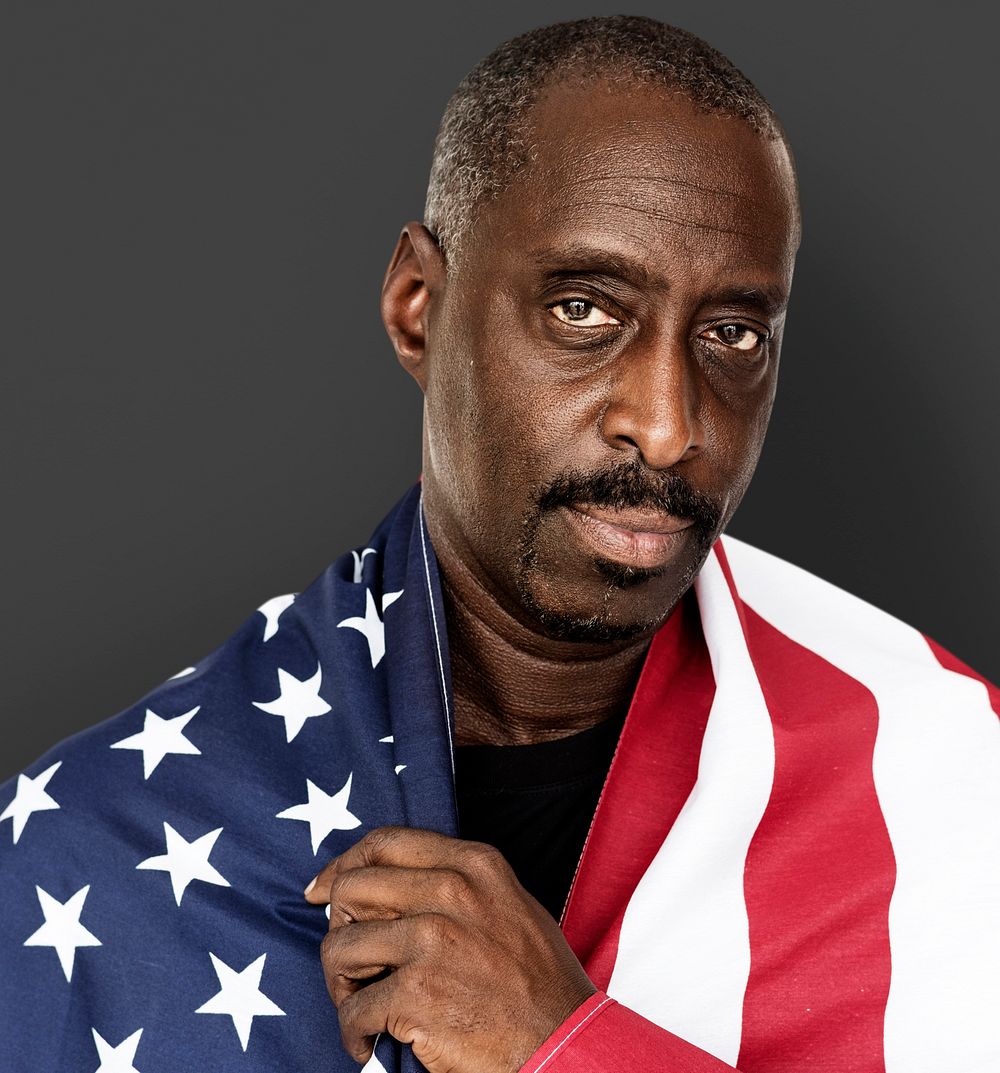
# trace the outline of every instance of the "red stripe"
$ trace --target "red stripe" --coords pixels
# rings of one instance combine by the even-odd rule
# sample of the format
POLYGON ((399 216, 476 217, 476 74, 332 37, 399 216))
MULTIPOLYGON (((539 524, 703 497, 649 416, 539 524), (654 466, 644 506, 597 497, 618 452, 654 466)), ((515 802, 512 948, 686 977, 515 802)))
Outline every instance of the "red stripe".
POLYGON ((801 1073, 806 1069, 828 1073, 873 1073, 883 1070, 883 1021, 890 976, 888 909, 895 878, 895 861, 873 782, 872 761, 879 714, 873 695, 860 683, 776 629, 743 604, 744 630, 772 720, 775 744, 775 769, 771 798, 748 850, 744 881, 752 961, 744 1004, 743 1038, 737 1066, 746 1073, 801 1073))
POLYGON ((667 835, 696 780, 701 745, 715 686, 694 592, 689 592, 652 641, 587 839, 561 922, 567 940, 598 989, 607 988, 614 967, 622 918, 634 890, 667 835))
POLYGON ((614 1073, 624 1070, 649 1070, 658 1073, 738 1073, 733 1068, 616 1002, 601 992, 597 992, 577 1009, 522 1066, 518 1073, 614 1073))
POLYGON ((995 713, 1000 717, 1000 691, 997 687, 932 639, 925 636, 924 639, 943 668, 964 675, 982 683, 986 689, 989 701, 995 713))

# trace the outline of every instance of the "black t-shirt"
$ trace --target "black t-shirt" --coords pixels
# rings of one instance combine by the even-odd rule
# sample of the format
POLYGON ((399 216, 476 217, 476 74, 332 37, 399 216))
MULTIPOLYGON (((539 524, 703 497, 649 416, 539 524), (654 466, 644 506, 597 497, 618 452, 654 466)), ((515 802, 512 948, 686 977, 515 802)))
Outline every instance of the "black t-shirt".
POLYGON ((559 921, 624 721, 623 715, 562 739, 523 745, 468 745, 455 748, 456 787, 461 838, 489 843, 501 851, 524 887, 559 921))

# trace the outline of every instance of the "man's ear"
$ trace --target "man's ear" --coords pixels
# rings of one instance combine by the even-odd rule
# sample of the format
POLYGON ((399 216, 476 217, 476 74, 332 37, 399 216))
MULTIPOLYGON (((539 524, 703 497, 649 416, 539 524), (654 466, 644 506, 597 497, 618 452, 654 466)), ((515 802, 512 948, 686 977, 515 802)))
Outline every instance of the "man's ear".
POLYGON ((381 299, 382 319, 401 364, 416 380, 422 391, 426 390, 428 375, 428 357, 427 350, 430 303, 443 294, 446 272, 444 256, 435 238, 425 226, 418 222, 410 222, 404 226, 390 261, 383 284, 381 299))

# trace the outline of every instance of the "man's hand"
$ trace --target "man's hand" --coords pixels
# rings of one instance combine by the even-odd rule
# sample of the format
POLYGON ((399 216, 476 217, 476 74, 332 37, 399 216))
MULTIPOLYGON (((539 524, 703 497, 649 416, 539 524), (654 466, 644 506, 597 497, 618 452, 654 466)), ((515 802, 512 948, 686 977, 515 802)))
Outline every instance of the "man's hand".
POLYGON ((596 990, 550 915, 522 888, 501 853, 490 846, 405 827, 380 827, 328 864, 306 891, 311 904, 330 903, 330 928, 321 950, 327 986, 338 1012, 344 1048, 361 1063, 371 1056, 375 1035, 384 1031, 409 1045, 430 1073, 515 1073, 564 1019, 596 990))

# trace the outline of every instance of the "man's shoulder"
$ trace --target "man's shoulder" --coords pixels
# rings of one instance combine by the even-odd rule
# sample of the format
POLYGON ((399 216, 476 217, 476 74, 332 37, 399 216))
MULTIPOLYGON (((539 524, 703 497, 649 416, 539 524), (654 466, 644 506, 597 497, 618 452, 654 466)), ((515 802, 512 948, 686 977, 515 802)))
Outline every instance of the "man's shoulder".
POLYGON ((346 848, 377 801, 368 761, 353 747, 343 719, 334 729, 335 661, 316 650, 316 630, 294 610, 300 598, 289 595, 266 602, 213 654, 162 684, 121 713, 59 744, 4 787, 0 797, 0 889, 6 906, 0 932, 5 971, 0 986, 0 1004, 17 1012, 17 1028, 0 1045, 0 1062, 30 1052, 38 1069, 88 1062, 98 1035, 116 1045, 139 1025, 160 1049, 204 1054, 211 1068, 233 1068, 252 1028, 234 1020, 238 1033, 193 1014, 230 1011, 211 997, 241 972, 259 981, 258 1013, 295 1013, 299 1035, 252 1026, 263 1069, 286 1059, 305 1065, 337 1047, 325 1006, 316 996, 303 1001, 295 986, 311 966, 326 921, 299 894, 316 869, 320 840, 331 857, 346 848))
POLYGON ((52 858, 54 845, 62 855, 91 847, 97 827, 107 839, 133 838, 139 801, 147 812, 176 805, 179 793, 196 797, 200 787, 213 784, 221 767, 232 768, 257 729, 247 725, 247 712, 277 693, 271 654, 261 651, 283 625, 285 634, 277 664, 309 679, 303 668, 317 669, 306 634, 294 627, 290 610, 296 598, 291 594, 266 601, 215 651, 160 684, 118 713, 61 741, 0 788, 0 817, 12 823, 0 825, 0 849, 27 858, 36 850, 52 858))
POLYGON ((358 594, 346 600, 336 576, 351 572, 362 548, 335 561, 302 594, 282 594, 263 601, 230 637, 205 658, 179 672, 118 713, 59 742, 0 788, 0 853, 13 850, 30 857, 32 842, 51 858, 53 842, 28 836, 48 826, 61 847, 84 846, 98 828, 106 838, 134 838, 136 815, 176 810, 182 796, 191 810, 209 816, 223 797, 251 787, 258 796, 299 770, 300 753, 310 749, 321 756, 329 746, 330 734, 324 724, 344 692, 344 645, 332 645, 330 635, 340 620, 358 612, 358 594))
MULTIPOLYGON (((242 794, 277 805, 304 791, 303 772, 340 771, 348 754, 368 755, 365 746, 376 729, 384 736, 366 667, 374 671, 384 645, 381 612, 400 595, 398 549, 412 525, 419 502, 419 486, 406 494, 367 541, 338 557, 304 590, 266 598, 228 639, 205 658, 174 675, 121 712, 57 744, 0 789, 0 855, 15 849, 23 859, 31 854, 32 833, 48 826, 60 845, 84 844, 98 830, 108 837, 134 839, 136 815, 162 818, 182 807, 191 815, 211 816, 242 794), (392 563, 387 561, 391 543, 396 550, 392 563)), ((54 843, 40 839, 39 852, 52 860, 54 843)))
MULTIPOLYGON (((0 1006, 18 1011, 18 1033, 0 1041, 0 1067, 30 1039, 37 1069, 87 1062, 93 1049, 92 1031, 117 1042, 141 1023, 170 1051, 205 1054, 206 1067, 231 1069, 249 1026, 237 1040, 190 1014, 209 1011, 220 982, 243 971, 259 981, 278 1012, 296 1010, 295 1033, 253 1028, 260 1069, 314 1064, 340 1054, 324 989, 301 991, 326 924, 322 913, 302 899, 301 891, 325 860, 345 851, 367 829, 412 819, 405 772, 416 775, 429 809, 452 799, 436 791, 446 769, 408 706, 405 742, 396 737, 385 695, 395 690, 416 708, 425 692, 437 698, 438 678, 416 693, 414 660, 401 651, 402 673, 392 676, 384 660, 386 611, 402 650, 408 613, 419 623, 427 608, 422 577, 406 573, 419 496, 418 489, 407 495, 367 542, 337 559, 305 590, 268 599, 213 653, 164 682, 121 713, 63 741, 0 789, 0 889, 6 909, 0 924, 0 1006)), ((437 708, 428 704, 425 724, 438 726, 437 708)))
POLYGON ((200 1048, 217 1059, 238 1042, 189 1016, 219 988, 215 975, 268 963, 262 986, 282 1011, 296 1009, 302 1037, 262 1039, 255 1045, 311 1061, 337 1049, 323 994, 302 1001, 295 984, 312 966, 325 923, 322 913, 303 902, 300 892, 324 860, 344 851, 368 827, 401 820, 394 754, 384 716, 368 698, 374 687, 366 637, 340 626, 364 614, 366 598, 381 586, 381 565, 361 548, 338 559, 304 592, 267 599, 215 652, 169 679, 113 717, 61 742, 0 789, 0 890, 6 907, 0 930, 6 982, 0 980, 0 1003, 26 1017, 13 1041, 0 1043, 0 1063, 29 1036, 46 1055, 39 1069, 69 1048, 81 1063, 92 1048, 91 1027, 117 1042, 134 1027, 109 1020, 123 1011, 156 1008, 161 1037, 167 1025, 189 1024, 200 1048), (44 1030, 45 1014, 33 998, 55 987, 57 1030, 50 1041, 44 1030), (84 994, 68 1014, 58 1005, 84 994), (74 943, 55 933, 66 921, 74 943), (191 994, 177 982, 191 980, 191 994))
POLYGON ((820 654, 838 666, 848 666, 865 678, 900 681, 922 670, 947 671, 967 677, 985 687, 994 708, 1000 713, 1000 689, 931 637, 891 613, 804 568, 728 534, 716 544, 719 561, 743 607, 791 639, 820 654))

